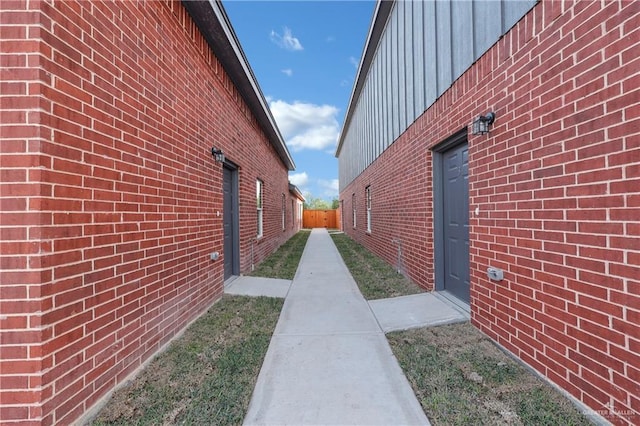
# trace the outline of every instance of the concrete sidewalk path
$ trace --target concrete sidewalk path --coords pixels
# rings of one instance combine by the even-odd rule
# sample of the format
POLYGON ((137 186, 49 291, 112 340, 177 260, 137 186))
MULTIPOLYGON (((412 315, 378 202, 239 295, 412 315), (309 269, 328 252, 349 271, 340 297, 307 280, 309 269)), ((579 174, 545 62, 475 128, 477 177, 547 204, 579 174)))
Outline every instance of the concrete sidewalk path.
POLYGON ((241 276, 236 278, 227 285, 225 284, 224 292, 227 294, 249 296, 256 297, 261 296, 281 298, 285 298, 287 295, 292 282, 291 280, 278 279, 259 277, 245 276, 241 276))
POLYGON ((314 228, 308 241, 295 277, 288 293, 257 382, 244 423, 248 425, 429 425, 428 420, 395 358, 383 332, 349 272, 326 230, 314 228))
POLYGON ((436 293, 431 292, 385 299, 372 300, 368 302, 378 322, 385 333, 414 328, 429 327, 469 321, 469 314, 436 293))

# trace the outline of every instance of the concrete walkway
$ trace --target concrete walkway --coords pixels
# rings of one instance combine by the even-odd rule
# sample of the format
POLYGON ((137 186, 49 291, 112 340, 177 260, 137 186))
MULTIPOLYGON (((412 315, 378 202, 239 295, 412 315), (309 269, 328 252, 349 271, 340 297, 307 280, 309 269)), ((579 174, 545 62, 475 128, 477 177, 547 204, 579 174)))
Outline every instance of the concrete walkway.
POLYGON ((246 425, 429 425, 428 421, 407 380, 394 357, 384 334, 369 305, 363 298, 326 230, 314 228, 308 241, 295 277, 289 290, 258 379, 245 421, 246 425))
POLYGON ((241 276, 226 284, 224 290, 225 294, 251 296, 256 297, 260 296, 280 298, 286 298, 292 282, 291 280, 269 278, 246 276, 241 276))
POLYGON ((430 327, 468 321, 469 319, 469 312, 451 302, 436 292, 431 292, 385 299, 372 300, 368 302, 378 322, 385 333, 395 331, 424 327, 430 327))

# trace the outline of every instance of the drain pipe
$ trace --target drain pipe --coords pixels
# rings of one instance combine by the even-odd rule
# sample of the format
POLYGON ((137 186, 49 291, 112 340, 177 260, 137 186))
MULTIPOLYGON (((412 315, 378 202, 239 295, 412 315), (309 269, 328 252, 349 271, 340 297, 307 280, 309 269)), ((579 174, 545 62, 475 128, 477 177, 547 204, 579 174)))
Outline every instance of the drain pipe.
POLYGON ((397 263, 396 267, 397 273, 402 274, 403 269, 402 262, 402 240, 398 238, 394 238, 393 240, 392 238, 392 243, 397 245, 397 263))

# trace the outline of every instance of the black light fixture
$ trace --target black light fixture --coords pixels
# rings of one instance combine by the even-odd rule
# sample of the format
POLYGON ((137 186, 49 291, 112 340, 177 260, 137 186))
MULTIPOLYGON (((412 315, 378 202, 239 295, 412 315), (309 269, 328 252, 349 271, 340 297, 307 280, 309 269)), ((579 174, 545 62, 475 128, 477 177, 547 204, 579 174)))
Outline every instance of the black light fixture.
POLYGON ((480 115, 473 121, 472 126, 472 135, 481 135, 485 134, 489 132, 489 127, 495 120, 495 112, 490 112, 485 115, 480 115))
POLYGON ((217 162, 223 163, 225 160, 225 156, 222 150, 218 148, 212 147, 211 152, 217 162))

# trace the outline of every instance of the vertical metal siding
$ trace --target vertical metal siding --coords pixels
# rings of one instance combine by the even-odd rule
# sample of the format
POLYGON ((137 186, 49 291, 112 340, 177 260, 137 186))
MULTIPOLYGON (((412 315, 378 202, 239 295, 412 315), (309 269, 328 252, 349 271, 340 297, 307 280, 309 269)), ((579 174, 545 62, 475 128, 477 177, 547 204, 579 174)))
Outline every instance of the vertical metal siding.
POLYGON ((415 69, 413 54, 413 42, 414 44, 413 33, 414 24, 413 17, 413 11, 414 1, 409 1, 404 3, 405 7, 405 14, 404 18, 405 22, 404 32, 405 46, 404 52, 405 62, 405 78, 406 114, 405 127, 408 127, 418 115, 414 106, 414 96, 416 84, 414 79, 415 69))
MULTIPOLYGON (((383 114, 383 104, 381 101, 381 94, 376 91, 374 94, 376 103, 375 104, 374 118, 374 122, 377 126, 375 129, 376 140, 376 144, 378 147, 378 156, 382 153, 384 149, 383 144, 384 139, 380 124, 384 121, 382 120, 383 114)), ((380 62, 376 61, 374 65, 374 69, 375 73, 373 80, 375 84, 376 89, 381 86, 381 81, 380 62)))
POLYGON ((374 158, 376 158, 378 154, 377 151, 377 145, 375 144, 375 140, 373 136, 375 127, 373 118, 374 110, 374 87, 373 80, 369 80, 369 83, 367 89, 367 93, 368 105, 366 122, 367 130, 367 140, 369 141, 370 151, 370 162, 372 162, 374 158))
POLYGON ((498 40, 502 33, 502 6, 500 1, 487 1, 485 2, 474 2, 473 7, 474 23, 483 23, 483 25, 473 25, 474 35, 474 52, 477 57, 479 52, 484 52, 490 48, 493 43, 498 40))
POLYGON ((414 85, 412 90, 414 97, 414 115, 418 116, 420 112, 426 110, 425 97, 425 92, 424 88, 429 85, 425 78, 425 68, 426 64, 424 58, 424 26, 418 24, 423 22, 423 1, 413 2, 413 24, 413 33, 412 37, 413 41, 413 67, 414 85))
POLYGON ((414 2, 399 0, 393 6, 367 72, 366 79, 357 99, 351 99, 355 106, 351 113, 348 127, 344 129, 339 156, 340 189, 344 188, 378 157, 386 149, 461 75, 526 13, 536 4, 537 0, 422 0, 414 2))
POLYGON ((380 97, 382 114, 378 123, 382 131, 382 142, 383 150, 386 149, 386 142, 389 138, 388 129, 388 105, 387 98, 386 79, 383 77, 386 76, 386 65, 388 62, 386 48, 384 41, 381 45, 381 51, 382 55, 377 55, 376 60, 378 66, 379 76, 378 87, 380 91, 379 95, 380 97), (383 61, 377 61, 379 58, 383 61))
POLYGON ((400 114, 399 107, 400 85, 400 80, 399 75, 402 70, 401 69, 399 59, 400 55, 398 46, 400 37, 399 28, 398 3, 396 3, 392 17, 391 29, 390 33, 393 36, 385 35, 389 40, 390 52, 392 53, 391 70, 391 76, 393 88, 391 102, 393 127, 392 140, 394 140, 398 137, 400 130, 400 124, 399 120, 400 114))
POLYGON ((506 33, 514 25, 537 3, 537 0, 529 0, 525 1, 513 0, 503 0, 501 1, 503 17, 502 18, 502 34, 506 33))
POLYGON ((452 48, 451 44, 452 40, 451 27, 451 3, 448 1, 435 1, 436 39, 437 56, 435 59, 437 70, 437 91, 438 95, 446 90, 450 86, 453 81, 452 74, 452 48))
POLYGON ((452 81, 459 77, 471 66, 475 59, 473 50, 474 46, 474 42, 473 38, 474 32, 473 9, 473 4, 469 1, 453 1, 451 4, 451 23, 452 27, 451 32, 452 60, 452 73, 453 71, 452 81))
POLYGON ((423 3, 423 17, 422 26, 424 33, 424 58, 425 76, 424 83, 425 101, 423 107, 423 111, 433 104, 438 96, 437 75, 437 56, 438 52, 437 45, 436 4, 432 1, 423 3))
POLYGON ((367 83, 367 97, 368 101, 367 116, 367 138, 369 142, 370 150, 372 159, 376 158, 378 154, 377 149, 377 145, 375 136, 374 132, 375 126, 374 114, 375 112, 375 96, 374 92, 375 88, 374 79, 370 78, 367 83))
POLYGON ((397 40, 396 51, 398 58, 398 97, 396 101, 398 105, 398 123, 397 132, 395 136, 397 138, 406 127, 406 117, 407 113, 406 108, 406 62, 405 47, 406 41, 405 30, 406 26, 405 21, 405 1, 400 0, 397 4, 395 15, 397 17, 396 21, 397 25, 397 40))
POLYGON ((390 32, 385 32, 386 36, 384 38, 385 43, 386 59, 385 66, 386 70, 385 77, 383 80, 383 84, 386 95, 386 115, 385 120, 387 124, 387 128, 385 144, 385 150, 394 139, 393 136, 393 87, 392 60, 391 39, 390 32))

